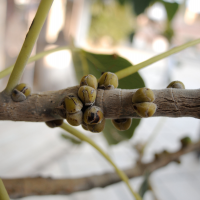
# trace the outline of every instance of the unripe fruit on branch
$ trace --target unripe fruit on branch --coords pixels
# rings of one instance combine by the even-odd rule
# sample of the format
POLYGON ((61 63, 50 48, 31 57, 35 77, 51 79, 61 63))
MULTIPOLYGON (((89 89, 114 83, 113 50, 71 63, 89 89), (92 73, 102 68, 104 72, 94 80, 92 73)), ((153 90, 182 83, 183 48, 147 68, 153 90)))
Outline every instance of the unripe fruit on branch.
POLYGON ((69 124, 73 126, 80 126, 78 125, 82 124, 83 112, 81 111, 74 113, 67 113, 67 118, 66 119, 69 124))
POLYGON ((96 90, 93 88, 89 86, 81 86, 78 91, 78 95, 81 100, 84 104, 86 106, 90 106, 94 104, 96 97, 96 90))
POLYGON ((114 89, 118 87, 118 78, 116 74, 110 72, 107 72, 103 73, 98 82, 98 87, 101 89, 109 90, 110 89, 114 89))
POLYGON ((156 104, 155 104, 151 102, 142 102, 144 103, 139 103, 133 104, 133 107, 137 114, 141 117, 150 117, 156 112, 156 108, 157 108, 156 104))
POLYGON ((170 83, 167 87, 168 88, 172 88, 181 89, 185 89, 185 88, 184 84, 180 81, 174 81, 170 83))
POLYGON ((67 95, 67 96, 64 101, 65 101, 65 104, 66 112, 71 113, 75 113, 81 111, 82 107, 83 109, 83 105, 82 103, 79 99, 75 94, 71 94, 67 95))
POLYGON ((58 119, 60 120, 54 120, 45 122, 48 127, 53 128, 61 126, 63 122, 63 119, 58 119))
POLYGON ((90 124, 88 125, 95 124, 102 123, 100 122, 104 119, 103 112, 100 107, 94 106, 91 107, 87 108, 84 113, 83 120, 85 124, 90 124))
POLYGON ((114 127, 120 131, 124 131, 129 129, 132 123, 132 119, 130 118, 126 118, 122 119, 113 119, 111 120, 113 125, 114 125, 114 127))
POLYGON ((90 131, 96 133, 102 132, 105 126, 105 117, 100 123, 91 125, 87 125, 87 126, 89 130, 90 131))
POLYGON ((191 144, 192 142, 191 138, 187 136, 188 137, 185 137, 180 140, 182 148, 184 148, 191 144))
POLYGON ((13 89, 11 96, 13 100, 14 101, 19 102, 23 101, 30 95, 31 91, 30 87, 26 86, 28 85, 24 83, 22 83, 18 85, 13 89))
POLYGON ((96 77, 90 74, 89 75, 83 76, 80 82, 80 86, 89 86, 95 89, 96 91, 98 84, 96 77))
POLYGON ((138 89, 132 97, 132 103, 137 103, 148 102, 152 102, 156 99, 155 98, 154 94, 152 90, 148 88, 142 88, 138 89))

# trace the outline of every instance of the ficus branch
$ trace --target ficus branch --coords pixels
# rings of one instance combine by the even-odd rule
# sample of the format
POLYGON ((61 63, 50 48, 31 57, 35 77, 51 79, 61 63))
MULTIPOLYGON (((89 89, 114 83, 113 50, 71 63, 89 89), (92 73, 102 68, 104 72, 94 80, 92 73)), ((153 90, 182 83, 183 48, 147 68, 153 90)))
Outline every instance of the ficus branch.
MULTIPOLYGON (((6 179, 3 180, 3 181, 10 197, 16 198, 34 195, 39 195, 62 194, 70 194, 75 192, 89 190, 98 187, 105 187, 121 181, 120 177, 114 172, 105 173, 100 175, 94 175, 86 177, 70 179, 56 179, 39 177, 31 178, 6 179)), ((132 167, 123 171, 128 177, 129 179, 136 177, 141 176, 147 171, 150 173, 169 164, 170 163, 178 160, 181 156, 190 152, 196 151, 200 150, 200 140, 199 142, 191 144, 173 153, 163 154, 157 159, 155 159, 151 162, 145 163, 138 162, 132 167)))
MULTIPOLYGON (((25 101, 21 102, 13 102, 10 96, 7 96, 4 92, 0 93, 0 120, 24 121, 41 122, 50 121, 52 120, 66 118, 66 113, 65 109, 63 105, 64 98, 70 93, 77 93, 79 86, 76 86, 62 90, 45 92, 33 94, 26 99, 25 101)), ((160 116, 167 117, 189 117, 200 118, 200 90, 198 89, 194 90, 178 89, 167 88, 169 89, 156 90, 152 90, 155 95, 155 100, 154 102, 157 106, 157 110, 153 116, 156 117, 160 116)), ((95 105, 96 105, 102 108, 105 118, 113 119, 126 118, 141 118, 137 114, 133 108, 132 103, 132 97, 136 90, 137 89, 130 90, 120 89, 108 90, 104 90, 98 89, 97 94, 95 105)))

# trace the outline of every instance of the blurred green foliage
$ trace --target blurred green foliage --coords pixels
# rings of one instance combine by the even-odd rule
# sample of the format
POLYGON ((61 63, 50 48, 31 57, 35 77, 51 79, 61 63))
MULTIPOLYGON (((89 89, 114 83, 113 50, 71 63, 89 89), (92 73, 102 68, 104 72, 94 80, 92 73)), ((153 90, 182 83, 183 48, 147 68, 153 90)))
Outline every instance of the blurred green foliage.
POLYGON ((91 16, 92 14, 91 24, 89 32, 89 37, 92 41, 93 42, 99 42, 99 40, 106 37, 106 39, 110 41, 110 43, 114 44, 126 38, 135 28, 135 18, 133 14, 132 15, 132 10, 130 4, 125 4, 122 6, 116 2, 114 1, 107 3, 106 4, 101 1, 95 1, 91 6, 91 16))
POLYGON ((155 3, 158 2, 163 4, 166 11, 167 19, 165 28, 161 34, 166 37, 170 42, 173 36, 174 32, 171 23, 179 7, 179 4, 175 2, 171 2, 163 0, 115 0, 111 1, 101 0, 97 0, 92 3, 91 8, 92 19, 91 20, 91 26, 89 32, 89 38, 92 42, 97 43, 101 40, 104 39, 112 45, 124 39, 128 39, 131 41, 128 37, 132 36, 137 30, 136 17, 141 14, 144 13, 147 8, 151 6, 155 3))

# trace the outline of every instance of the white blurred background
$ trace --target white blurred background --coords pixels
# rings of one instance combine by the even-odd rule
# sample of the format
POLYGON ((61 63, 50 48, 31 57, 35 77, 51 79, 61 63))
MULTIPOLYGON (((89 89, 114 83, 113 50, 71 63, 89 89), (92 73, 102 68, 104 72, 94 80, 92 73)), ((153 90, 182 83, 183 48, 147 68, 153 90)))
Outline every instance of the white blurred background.
MULTIPOLYGON (((163 34, 164 26, 167 16, 164 7, 161 3, 156 3, 138 16, 134 15, 127 5, 122 9, 112 0, 104 1, 107 7, 111 6, 114 11, 119 14, 120 19, 126 20, 123 25, 116 16, 110 15, 110 19, 114 24, 111 31, 106 8, 104 15, 97 1, 87 0, 55 0, 50 11, 48 18, 31 55, 56 46, 70 45, 72 38, 75 45, 90 51, 100 53, 117 53, 136 64, 165 51, 174 46, 182 44, 200 36, 200 0, 186 0, 184 6, 183 1, 179 0, 180 6, 172 22, 174 34, 170 40, 163 34)), ((43 123, 14 122, 0 121, 0 178, 6 178, 23 177, 40 175, 45 177, 62 178, 72 178, 113 171, 112 167, 93 148, 86 144, 75 145, 62 139, 59 135, 64 132, 60 129, 50 129, 43 123)), ((114 146, 109 146, 102 134, 85 133, 82 128, 77 128, 88 135, 108 153, 119 167, 123 169, 133 166, 137 158, 137 152, 132 148, 135 144, 147 141, 152 133, 156 132, 156 138, 146 147, 143 162, 150 162, 155 154, 165 149, 171 152, 176 151, 180 148, 180 139, 185 136, 190 136, 193 141, 199 140, 200 132, 199 120, 191 118, 151 118, 142 120, 131 139, 114 146)), ((36 12, 40 0, 0 0, 0 71, 14 63, 22 45, 27 31, 36 12)), ((190 200, 200 200, 200 164, 195 153, 191 153, 181 157, 181 166, 173 163, 153 173, 150 178, 157 200, 190 200)), ((166 87, 170 81, 179 80, 183 82, 187 89, 199 89, 200 81, 199 75, 200 71, 200 45, 197 45, 140 70, 140 73, 147 87, 154 89, 161 89, 166 87)), ((27 83, 36 91, 58 90, 78 84, 70 51, 67 50, 51 54, 36 62, 28 65, 21 81, 27 83)), ((82 200, 87 199, 96 200, 100 199, 121 200, 133 199, 123 182, 104 188, 97 188, 90 191, 81 192, 66 196, 41 196, 22 198, 33 200, 39 199, 74 200, 82 200)), ((129 180, 134 189, 138 189, 142 181, 142 177, 129 180)), ((9 77, 5 77, 0 82, 0 90, 4 89, 9 77)), ((144 200, 151 200, 155 199, 151 192, 145 194, 144 200)))

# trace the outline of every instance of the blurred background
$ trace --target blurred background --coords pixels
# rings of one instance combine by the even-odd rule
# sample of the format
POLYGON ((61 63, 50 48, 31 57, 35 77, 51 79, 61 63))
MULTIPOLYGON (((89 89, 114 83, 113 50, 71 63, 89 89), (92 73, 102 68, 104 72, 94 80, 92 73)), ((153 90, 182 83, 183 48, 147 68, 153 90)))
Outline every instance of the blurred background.
MULTIPOLYGON (((32 53, 34 55, 45 50, 66 45, 82 48, 89 52, 121 56, 131 63, 136 64, 176 46, 200 37, 200 1, 196 0, 103 0, 55 0, 32 53)), ((0 121, 1 128, 0 133, 0 177, 5 178, 27 177, 40 175, 45 177, 62 178, 73 178, 113 171, 112 167, 91 147, 87 144, 61 137, 61 129, 50 129, 43 123, 14 122, 0 121)), ((106 133, 94 134, 86 132, 79 126, 78 129, 88 135, 106 151, 120 168, 125 169, 134 165, 138 157, 135 145, 147 143, 142 160, 144 162, 149 162, 153 160, 154 154, 166 150, 172 153, 180 148, 180 139, 185 136, 189 136, 194 142, 199 140, 200 134, 199 120, 191 118, 152 118, 148 119, 142 119, 129 140, 117 139, 116 145, 112 145, 105 136, 106 133), (153 139, 148 142, 153 135, 153 139)), ((156 171, 149 177, 154 192, 149 191, 145 193, 144 200, 175 200, 179 199, 186 200, 191 199, 200 200, 200 164, 196 152, 181 157, 181 164, 172 163, 165 167, 156 171)), ((39 5, 40 0, 0 0, 0 71, 15 63, 27 32, 39 5)), ((139 71, 140 75, 144 81, 146 86, 152 89, 159 89, 166 88, 170 81, 179 80, 183 82, 187 89, 199 89, 200 81, 199 75, 200 51, 200 45, 196 45, 160 61, 139 71)), ((40 92, 50 90, 58 90, 79 84, 76 71, 74 67, 73 56, 69 50, 63 50, 49 55, 27 66, 21 81, 27 83, 33 88, 33 92, 40 92)), ((128 200, 132 198, 124 183, 119 183, 105 188, 99 188, 66 196, 28 197, 22 199, 46 199, 67 200, 102 199, 119 200, 124 199, 128 200)), ((135 190, 139 189, 144 177, 140 177, 130 180, 135 190)), ((1 92, 5 87, 9 76, 0 80, 0 86, 1 92)), ((112 71, 111 65, 107 70, 112 71)))

